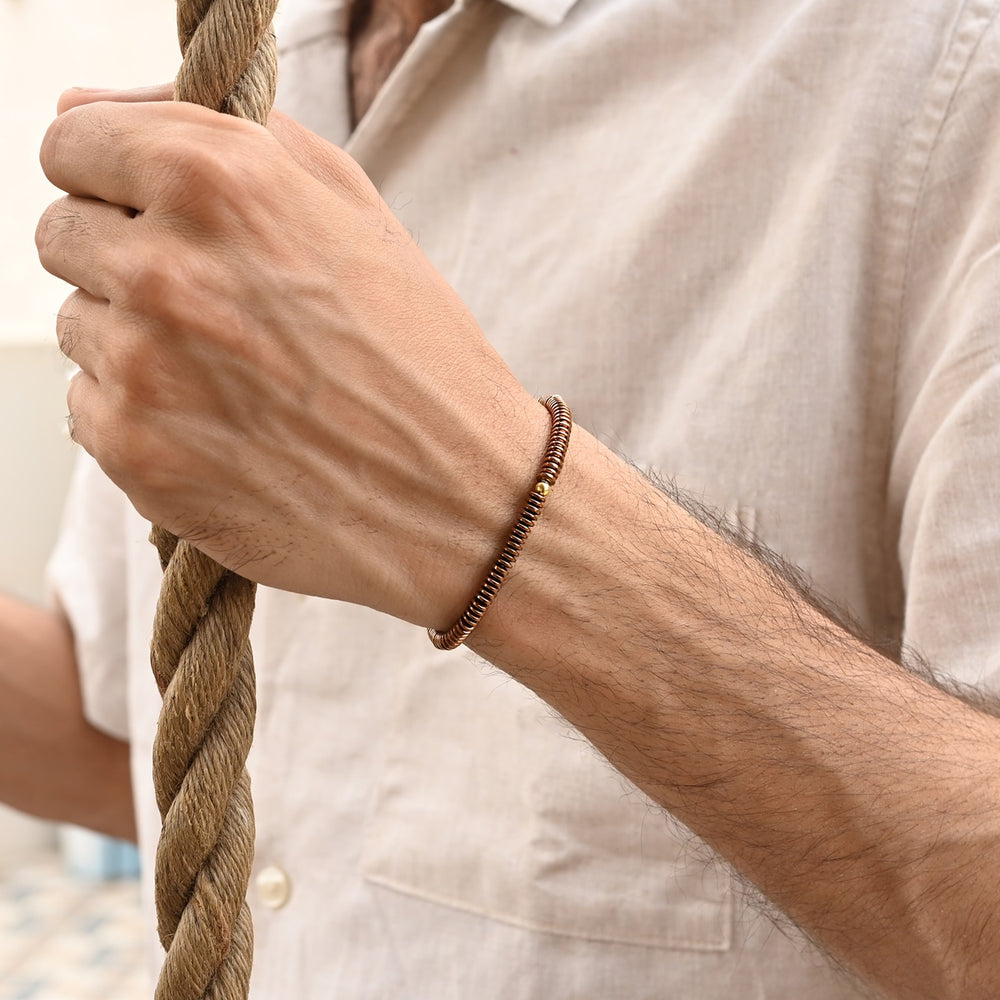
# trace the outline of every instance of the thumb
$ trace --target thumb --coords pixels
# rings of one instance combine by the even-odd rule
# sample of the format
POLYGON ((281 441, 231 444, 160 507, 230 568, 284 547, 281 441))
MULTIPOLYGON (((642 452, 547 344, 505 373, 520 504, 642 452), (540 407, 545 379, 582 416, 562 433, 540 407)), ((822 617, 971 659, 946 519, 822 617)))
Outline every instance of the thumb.
MULTIPOLYGON (((345 172, 364 175, 347 154, 278 111, 272 111, 268 121, 268 129, 298 164, 327 186, 342 186, 345 180, 345 172)), ((126 90, 75 87, 61 93, 56 110, 60 115, 74 108, 102 101, 122 103, 165 102, 174 100, 174 83, 126 90)))
POLYGON ((61 114, 73 108, 100 101, 110 101, 122 103, 155 102, 172 101, 174 94, 174 83, 168 83, 155 86, 123 90, 75 87, 64 92, 60 95, 57 106, 57 113, 61 114))

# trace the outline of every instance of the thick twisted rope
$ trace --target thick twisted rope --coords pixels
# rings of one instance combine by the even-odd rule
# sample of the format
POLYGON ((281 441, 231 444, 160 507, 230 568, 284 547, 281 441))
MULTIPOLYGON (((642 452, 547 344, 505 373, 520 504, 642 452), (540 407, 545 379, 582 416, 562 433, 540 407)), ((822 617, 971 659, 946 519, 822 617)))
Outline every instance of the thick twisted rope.
POLYGON ((184 61, 176 80, 176 98, 180 100, 198 104, 264 125, 274 100, 277 75, 277 56, 271 24, 278 0, 178 0, 178 34, 184 61))
MULTIPOLYGON (((159 551, 164 577, 155 618, 151 662, 163 702, 153 753, 154 786, 163 824, 155 868, 158 932, 166 953, 155 1000, 246 1000, 254 951, 252 924, 245 898, 253 859, 254 822, 250 783, 245 764, 252 740, 255 714, 255 676, 249 638, 255 585, 223 568, 186 542, 155 526, 151 536, 159 551)), ((196 103, 264 124, 273 102, 276 79, 276 53, 271 22, 278 0, 178 0, 178 31, 185 58, 176 82, 176 99, 196 103)))

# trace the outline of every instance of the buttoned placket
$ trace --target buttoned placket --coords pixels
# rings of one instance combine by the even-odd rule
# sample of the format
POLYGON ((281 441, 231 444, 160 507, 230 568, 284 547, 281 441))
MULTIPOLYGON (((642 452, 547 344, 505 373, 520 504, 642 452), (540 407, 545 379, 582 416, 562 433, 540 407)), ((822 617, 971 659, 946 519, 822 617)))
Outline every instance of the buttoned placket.
MULTIPOLYGON (((410 45, 383 85, 367 112, 344 143, 344 149, 362 165, 377 184, 377 157, 383 138, 392 134, 393 123, 412 111, 432 86, 438 72, 472 32, 498 15, 498 4, 493 0, 456 0, 450 8, 437 17, 421 26, 410 45)), ((292 900, 293 880, 279 847, 272 842, 269 848, 262 850, 252 882, 252 897, 259 906, 274 912, 284 909, 292 900)), ((504 5, 549 26, 558 24, 578 0, 510 0, 504 5)), ((347 35, 349 4, 344 3, 337 13, 339 31, 347 35)), ((329 27, 329 19, 317 22, 316 30, 329 27)))

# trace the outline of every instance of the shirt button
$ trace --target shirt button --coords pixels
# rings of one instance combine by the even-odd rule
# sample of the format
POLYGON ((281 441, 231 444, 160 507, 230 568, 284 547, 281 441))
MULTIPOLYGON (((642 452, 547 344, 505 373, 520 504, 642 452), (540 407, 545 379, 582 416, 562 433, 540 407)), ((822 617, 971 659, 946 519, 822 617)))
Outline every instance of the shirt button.
POLYGON ((255 881, 256 890, 260 902, 268 908, 276 910, 281 908, 288 902, 291 892, 291 883, 289 877, 281 868, 272 865, 264 868, 258 874, 255 881))

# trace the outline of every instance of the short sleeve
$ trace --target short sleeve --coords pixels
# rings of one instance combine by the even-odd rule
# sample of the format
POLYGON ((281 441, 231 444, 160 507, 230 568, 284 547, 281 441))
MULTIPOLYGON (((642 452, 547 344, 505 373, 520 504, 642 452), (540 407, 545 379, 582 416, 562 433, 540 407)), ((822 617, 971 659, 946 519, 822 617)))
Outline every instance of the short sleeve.
POLYGON ((926 159, 910 233, 908 264, 900 317, 900 340, 896 368, 895 431, 890 472, 890 508, 899 519, 899 556, 905 592, 904 642, 943 674, 1000 691, 1000 34, 993 20, 986 27, 951 91, 937 95, 943 114, 926 159))
POLYGON ((47 568, 47 581, 52 600, 65 611, 73 630, 86 718, 95 726, 119 739, 128 739, 126 646, 127 640, 126 565, 124 535, 125 514, 130 507, 124 494, 108 479, 93 460, 81 450, 73 475, 62 519, 60 535, 47 568))

